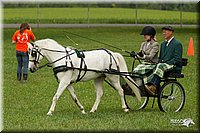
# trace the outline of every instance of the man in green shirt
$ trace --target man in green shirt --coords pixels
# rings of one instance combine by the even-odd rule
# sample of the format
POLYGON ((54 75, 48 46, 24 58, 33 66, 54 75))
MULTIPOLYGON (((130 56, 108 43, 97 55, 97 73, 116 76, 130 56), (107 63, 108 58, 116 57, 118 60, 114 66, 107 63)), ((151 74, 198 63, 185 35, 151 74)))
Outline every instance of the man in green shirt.
POLYGON ((154 72, 153 73, 153 77, 149 83, 147 83, 146 87, 148 92, 151 94, 155 95, 156 94, 156 90, 160 85, 160 79, 163 77, 164 73, 165 72, 171 70, 175 72, 180 73, 182 68, 181 62, 182 58, 182 45, 179 41, 175 39, 173 35, 174 31, 173 27, 169 26, 166 26, 162 28, 162 29, 165 40, 165 41, 161 43, 160 53, 159 58, 158 64, 157 64, 154 72))

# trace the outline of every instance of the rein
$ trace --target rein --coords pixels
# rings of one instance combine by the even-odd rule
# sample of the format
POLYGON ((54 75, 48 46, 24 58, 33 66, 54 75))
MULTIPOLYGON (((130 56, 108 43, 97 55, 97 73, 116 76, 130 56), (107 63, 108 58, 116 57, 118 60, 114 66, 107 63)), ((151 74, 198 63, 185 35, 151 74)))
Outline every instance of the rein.
MULTIPOLYGON (((50 67, 50 65, 56 63, 58 61, 62 60, 62 59, 67 57, 75 53, 76 52, 72 52, 74 53, 68 54, 52 62, 49 62, 41 66, 37 67, 35 71, 34 72, 42 68, 47 66, 50 67)), ((41 55, 43 58, 44 56, 41 52, 41 50, 44 50, 52 52, 57 52, 62 53, 60 52, 65 53, 67 52, 65 51, 54 50, 43 48, 41 48, 40 51, 38 49, 34 48, 32 49, 36 50, 34 51, 40 54, 38 55, 41 55)), ((28 60, 34 62, 35 66, 37 62, 38 65, 39 63, 38 59, 39 61, 39 56, 37 58, 36 55, 34 60, 28 60)), ((72 49, 69 51, 68 52, 72 51, 72 49)))
POLYGON ((66 64, 67 65, 64 65, 53 68, 54 74, 58 82, 58 79, 56 75, 58 72, 67 71, 69 69, 76 70, 74 69, 79 70, 78 75, 76 81, 77 82, 81 80, 85 75, 87 71, 92 71, 98 73, 102 73, 102 74, 106 73, 120 75, 129 74, 128 72, 124 73, 119 71, 119 65, 118 67, 117 62, 113 55, 108 50, 103 48, 99 49, 95 49, 98 50, 103 50, 107 52, 110 56, 110 62, 109 69, 105 69, 105 71, 96 70, 92 69, 88 69, 84 59, 85 57, 83 51, 79 51, 76 49, 74 49, 76 51, 69 54, 73 49, 71 49, 69 52, 65 47, 65 51, 55 50, 48 49, 44 48, 42 48, 39 50, 34 47, 32 51, 32 54, 35 52, 39 54, 39 56, 36 55, 31 55, 36 58, 34 60, 30 60, 28 61, 33 61, 36 66, 36 63, 39 64, 39 58, 40 54, 43 58, 45 56, 40 52, 43 50, 49 51, 52 52, 66 53, 66 55, 52 62, 49 62, 41 66, 35 68, 37 69, 31 72, 34 72, 44 67, 48 66, 48 67, 57 62, 65 58, 66 58, 66 64), (73 66, 73 64, 70 55, 74 55, 72 54, 76 53, 78 58, 81 58, 80 67, 78 68, 73 66), (118 70, 112 69, 112 65, 113 60, 115 62, 117 69, 118 70), (67 64, 69 62, 71 66, 70 68, 67 64), (81 77, 81 72, 84 71, 83 75, 81 77))
MULTIPOLYGON (((64 56, 52 62, 44 64, 45 65, 39 66, 37 70, 38 70, 46 66, 50 66, 52 64, 56 63, 58 61, 62 60, 62 59, 67 57, 68 56, 64 56)), ((75 53, 75 52, 71 54, 69 55, 71 55, 75 53)))
MULTIPOLYGON (((83 36, 73 33, 65 31, 64 32, 75 36, 89 40, 95 42, 102 44, 106 46, 108 46, 112 48, 116 49, 129 54, 129 56, 126 55, 126 57, 131 57, 136 58, 139 62, 141 65, 141 62, 139 58, 135 52, 133 51, 131 52, 118 47, 114 46, 111 44, 107 43, 97 40, 83 36)), ((76 45, 79 45, 74 41, 73 41, 67 34, 66 36, 70 41, 76 45)))

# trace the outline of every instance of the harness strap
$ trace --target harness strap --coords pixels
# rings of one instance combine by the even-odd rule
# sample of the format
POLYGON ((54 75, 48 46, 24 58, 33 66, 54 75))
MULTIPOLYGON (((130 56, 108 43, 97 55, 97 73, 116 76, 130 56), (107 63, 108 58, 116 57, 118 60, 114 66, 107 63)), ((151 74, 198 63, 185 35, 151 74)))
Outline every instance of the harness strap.
POLYGON ((68 57, 68 52, 66 47, 65 46, 66 57, 66 61, 65 62, 67 67, 67 65, 68 61, 67 63, 68 57))
MULTIPOLYGON (((37 70, 38 70, 46 66, 48 66, 60 60, 61 60, 67 56, 64 56, 52 62, 44 64, 45 65, 39 66, 37 70)), ((31 60, 30 59, 30 61, 31 61, 31 60)))
POLYGON ((87 66, 84 59, 82 58, 84 57, 81 57, 81 61, 80 66, 81 69, 79 69, 79 73, 77 77, 76 82, 80 81, 85 75, 87 71, 87 66), (84 62, 84 69, 83 67, 84 72, 82 76, 81 77, 82 66, 84 62))
POLYGON ((73 65, 69 52, 68 52, 66 47, 65 46, 66 54, 66 67, 67 65, 68 62, 67 62, 69 58, 69 61, 72 68, 73 66, 73 65))
MULTIPOLYGON (((38 53, 39 53, 35 60, 38 61, 39 61, 39 58, 41 54, 39 50, 38 53)), ((35 65, 36 65, 36 64, 35 63, 35 65)))
POLYGON ((62 72, 64 72, 68 70, 68 67, 65 65, 61 65, 63 66, 60 66, 53 68, 54 75, 57 81, 58 83, 59 81, 58 80, 57 73, 62 72))
POLYGON ((117 69, 117 71, 119 71, 119 67, 116 60, 112 54, 111 55, 111 51, 110 53, 107 49, 102 48, 102 49, 99 50, 103 50, 107 52, 110 56, 110 61, 109 70, 107 71, 113 71, 112 67, 113 63, 112 65, 112 59, 113 59, 116 65, 117 69))

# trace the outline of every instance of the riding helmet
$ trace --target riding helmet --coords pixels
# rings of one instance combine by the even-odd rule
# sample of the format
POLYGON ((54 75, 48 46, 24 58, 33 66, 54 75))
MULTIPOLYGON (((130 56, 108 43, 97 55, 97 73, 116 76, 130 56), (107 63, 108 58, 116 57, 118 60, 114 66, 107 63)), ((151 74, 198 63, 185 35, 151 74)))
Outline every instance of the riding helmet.
POLYGON ((156 31, 153 27, 149 26, 145 26, 142 30, 143 31, 139 34, 142 35, 149 35, 153 37, 155 36, 156 32, 156 31))

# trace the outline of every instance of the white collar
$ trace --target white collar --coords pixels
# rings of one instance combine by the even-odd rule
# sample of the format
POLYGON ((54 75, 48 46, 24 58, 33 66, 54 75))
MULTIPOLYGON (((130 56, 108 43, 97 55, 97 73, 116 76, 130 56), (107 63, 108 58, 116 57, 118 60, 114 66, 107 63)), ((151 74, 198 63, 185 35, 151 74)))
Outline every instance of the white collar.
POLYGON ((147 46, 148 45, 152 42, 148 41, 150 42, 146 42, 147 46))
POLYGON ((173 35, 168 41, 166 39, 167 43, 167 47, 168 46, 170 42, 171 42, 174 37, 173 35))

